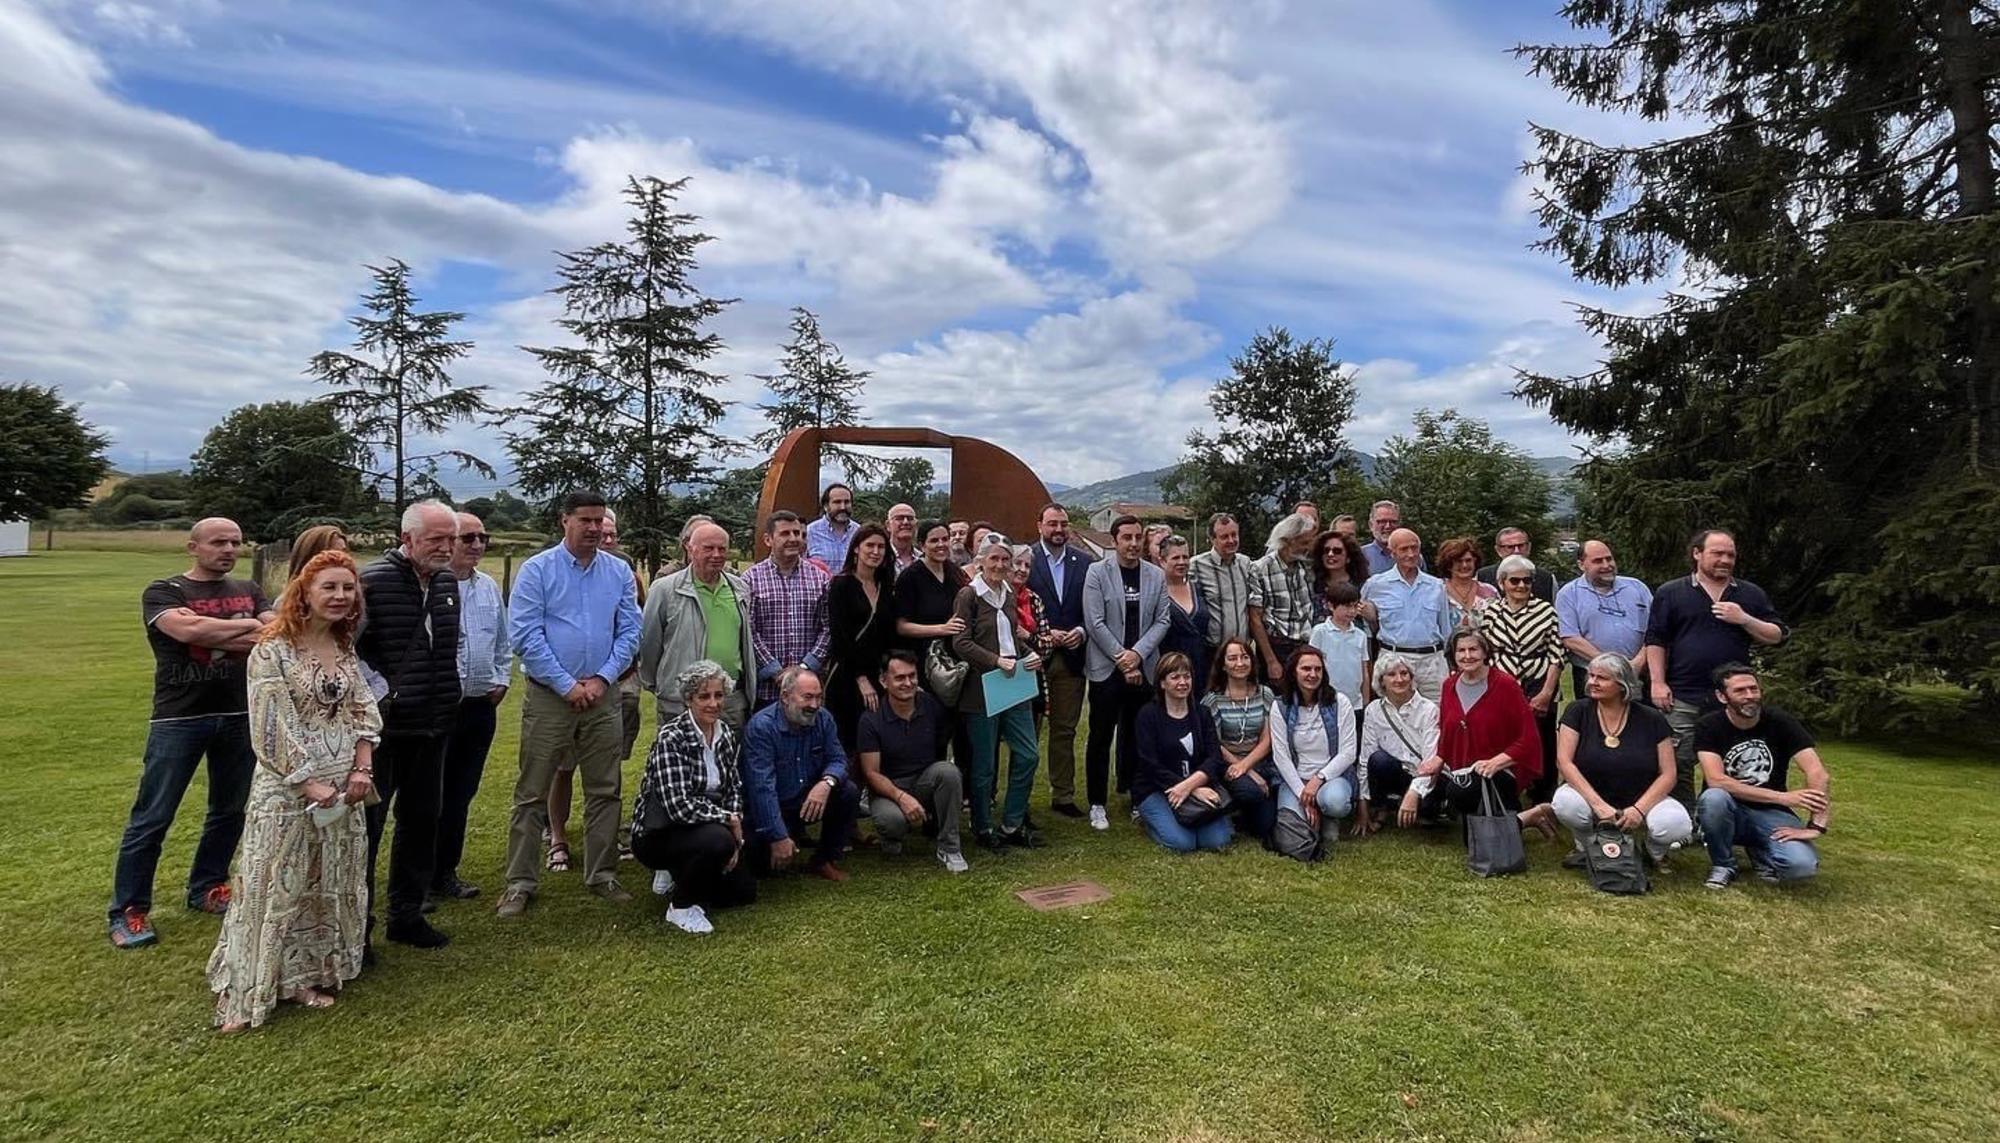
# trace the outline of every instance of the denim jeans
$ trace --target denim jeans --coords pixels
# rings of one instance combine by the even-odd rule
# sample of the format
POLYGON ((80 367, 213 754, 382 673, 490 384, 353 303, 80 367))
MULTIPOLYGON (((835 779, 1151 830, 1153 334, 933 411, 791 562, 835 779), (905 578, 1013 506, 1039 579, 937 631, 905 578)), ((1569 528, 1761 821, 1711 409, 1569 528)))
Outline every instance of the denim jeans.
MULTIPOLYGON (((1323 824, 1347 817, 1355 810, 1357 783, 1354 771, 1351 767, 1335 778, 1322 783, 1315 799, 1323 824)), ((1301 800, 1281 779, 1275 786, 1277 808, 1281 811, 1288 809, 1299 816, 1304 817, 1301 800)))
POLYGON ((1815 847, 1807 841, 1773 841, 1770 836, 1775 829, 1801 826, 1801 820, 1786 807, 1742 802, 1720 788, 1704 789, 1697 804, 1704 837, 1712 866, 1736 870, 1734 847, 1739 844, 1749 853, 1754 864, 1770 870, 1780 881, 1804 880, 1816 875, 1818 860, 1815 847))
POLYGON ((999 824, 1006 829, 1018 829, 1026 816, 1039 760, 1037 738, 1031 708, 1025 702, 991 717, 979 713, 967 716, 973 751, 973 762, 970 779, 974 831, 982 834, 993 829, 992 808, 997 780, 998 748, 1003 736, 1010 750, 1009 775, 999 824))
POLYGON ((1227 814, 1223 815, 1192 829, 1180 822, 1164 793, 1153 793, 1137 806, 1141 822, 1150 837, 1158 844, 1176 853, 1190 853, 1198 849, 1221 850, 1230 842, 1233 830, 1227 814))
MULTIPOLYGON (((844 855, 859 813, 859 790, 851 781, 841 781, 829 790, 817 827, 818 835, 812 855, 791 868, 808 868, 837 863, 844 855)), ((813 789, 809 784, 794 800, 780 803, 781 817, 788 837, 801 848, 810 838, 816 823, 805 822, 801 815, 805 797, 813 789)), ((745 819, 744 859, 756 876, 767 876, 772 872, 770 840, 752 828, 751 823, 745 819)))
POLYGON ((114 920, 128 906, 150 911, 155 874, 164 841, 195 771, 205 755, 208 762, 208 806, 188 879, 187 897, 191 904, 210 889, 228 883, 229 865, 244 828, 245 806, 255 765, 246 714, 164 720, 150 724, 138 790, 119 849, 109 916, 114 920))

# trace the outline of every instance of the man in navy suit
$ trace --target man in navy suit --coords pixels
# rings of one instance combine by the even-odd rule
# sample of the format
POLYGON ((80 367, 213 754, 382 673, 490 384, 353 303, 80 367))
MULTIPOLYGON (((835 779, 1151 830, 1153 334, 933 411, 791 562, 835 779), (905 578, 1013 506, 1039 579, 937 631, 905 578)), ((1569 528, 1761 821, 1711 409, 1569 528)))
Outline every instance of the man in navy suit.
POLYGON ((1043 507, 1038 524, 1040 536, 1027 585, 1040 598, 1056 649, 1043 668, 1048 694, 1048 745, 1046 766, 1052 793, 1052 811, 1070 817, 1084 816, 1075 799, 1075 740, 1085 695, 1083 585, 1092 559, 1069 545, 1068 516, 1062 505, 1051 503, 1043 507))

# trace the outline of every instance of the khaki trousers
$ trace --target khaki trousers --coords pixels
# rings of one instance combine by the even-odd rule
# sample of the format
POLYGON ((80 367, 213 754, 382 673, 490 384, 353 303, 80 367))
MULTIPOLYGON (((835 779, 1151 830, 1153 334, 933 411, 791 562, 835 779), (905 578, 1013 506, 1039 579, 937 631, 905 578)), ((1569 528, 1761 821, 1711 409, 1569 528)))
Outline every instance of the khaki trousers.
POLYGON ((1075 740, 1083 709, 1086 690, 1084 675, 1069 666, 1060 651, 1047 657, 1044 675, 1047 688, 1048 745, 1045 766, 1052 794, 1052 805, 1075 805, 1075 740))
POLYGON ((614 692, 584 711, 573 711, 566 701, 546 686, 530 681, 524 689, 518 775, 514 796, 506 863, 508 888, 536 890, 543 857, 542 835, 548 824, 547 791, 559 763, 570 757, 582 786, 584 806, 583 868, 586 885, 614 881, 619 855, 617 839, 621 806, 623 729, 620 705, 614 692))

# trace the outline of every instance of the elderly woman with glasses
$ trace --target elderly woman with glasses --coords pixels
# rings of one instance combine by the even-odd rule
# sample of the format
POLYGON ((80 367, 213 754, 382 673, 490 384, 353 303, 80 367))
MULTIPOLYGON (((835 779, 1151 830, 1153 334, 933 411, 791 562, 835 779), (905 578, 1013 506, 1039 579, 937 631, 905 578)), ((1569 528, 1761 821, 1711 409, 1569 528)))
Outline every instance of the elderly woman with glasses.
POLYGON ((1583 846, 1596 823, 1605 822, 1629 833, 1644 831, 1648 853, 1656 862, 1691 839, 1693 826, 1686 808, 1670 795, 1677 777, 1672 734, 1664 713, 1639 700, 1644 694, 1631 661, 1615 653, 1601 653, 1589 662, 1586 677, 1587 695, 1568 705, 1557 733, 1556 763, 1563 785, 1555 791, 1551 806, 1557 818, 1576 838, 1576 848, 1563 864, 1572 868, 1582 865, 1583 846))
POLYGON ((1559 633, 1559 617, 1551 604, 1533 595, 1535 564, 1521 555, 1509 555, 1499 563, 1495 575, 1503 595, 1484 609, 1479 622, 1493 650, 1493 666, 1513 676, 1521 684, 1536 722, 1543 753, 1539 779, 1526 792, 1530 805, 1548 801, 1555 784, 1555 728, 1558 686, 1565 654, 1559 633))
POLYGON ((1188 657, 1196 679, 1205 682, 1209 676, 1209 654, 1207 639, 1210 616, 1208 605, 1198 586, 1189 576, 1191 553, 1189 541, 1181 535, 1171 534, 1159 541, 1157 562, 1165 574, 1166 595, 1169 601, 1169 630, 1161 644, 1161 652, 1177 651, 1188 657))
POLYGON ((744 861, 743 790, 739 766, 740 739, 721 715, 734 683, 725 668, 713 660, 701 659, 681 671, 674 682, 686 709, 661 727, 650 750, 632 811, 634 855, 641 864, 670 876, 670 903, 664 919, 684 932, 700 935, 714 931, 706 911, 750 903, 756 896, 756 883, 744 861))

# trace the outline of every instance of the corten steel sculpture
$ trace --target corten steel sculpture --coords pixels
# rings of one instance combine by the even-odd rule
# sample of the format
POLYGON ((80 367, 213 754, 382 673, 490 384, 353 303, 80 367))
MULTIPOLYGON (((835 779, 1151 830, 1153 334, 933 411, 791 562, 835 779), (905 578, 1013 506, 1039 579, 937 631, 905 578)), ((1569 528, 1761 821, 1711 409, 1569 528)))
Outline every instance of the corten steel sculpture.
MULTIPOLYGON (((978 438, 945 434, 930 428, 837 427, 792 429, 775 450, 764 478, 758 506, 758 522, 779 508, 789 509, 809 520, 819 513, 820 448, 823 443, 915 448, 949 449, 952 455, 950 511, 953 518, 989 521, 1011 539, 1024 543, 1036 538, 1040 508, 1052 498, 1043 483, 1024 463, 1008 451, 978 438)), ((758 555, 766 553, 761 528, 756 539, 758 555)))

